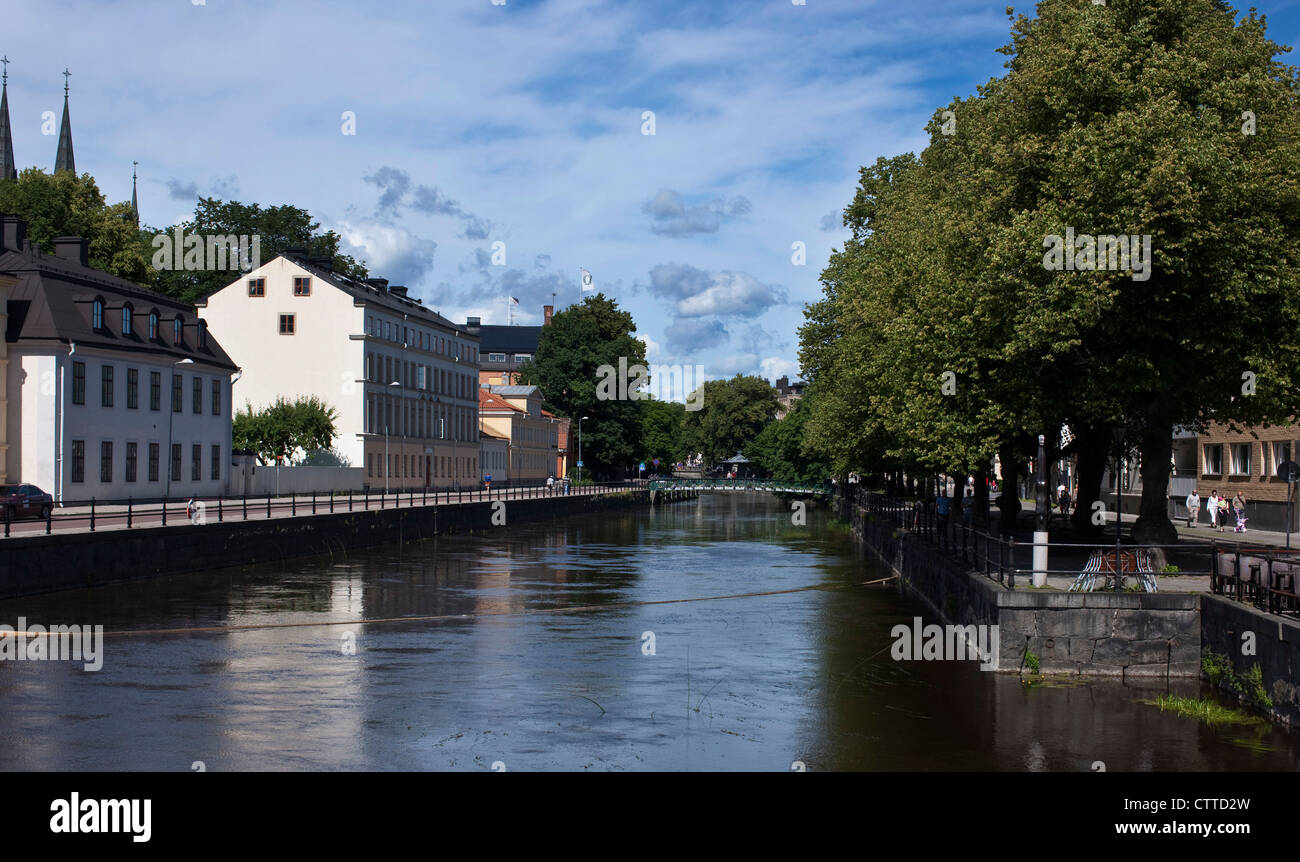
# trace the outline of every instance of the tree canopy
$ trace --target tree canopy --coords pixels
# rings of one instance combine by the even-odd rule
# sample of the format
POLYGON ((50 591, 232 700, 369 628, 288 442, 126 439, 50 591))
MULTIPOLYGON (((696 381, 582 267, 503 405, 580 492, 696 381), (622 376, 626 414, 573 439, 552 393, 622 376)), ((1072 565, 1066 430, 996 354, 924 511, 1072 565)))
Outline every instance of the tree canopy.
POLYGON ((687 401, 700 399, 701 409, 687 414, 685 425, 685 441, 689 451, 703 453, 707 462, 722 460, 743 451, 775 417, 778 405, 776 391, 765 379, 755 376, 738 374, 729 379, 705 381, 702 395, 694 392, 687 401))
POLYGON ((301 396, 292 401, 280 396, 273 404, 256 411, 248 404, 233 417, 232 444, 235 449, 253 452, 261 464, 273 464, 278 457, 288 461, 297 453, 307 454, 332 447, 337 411, 316 396, 301 396))

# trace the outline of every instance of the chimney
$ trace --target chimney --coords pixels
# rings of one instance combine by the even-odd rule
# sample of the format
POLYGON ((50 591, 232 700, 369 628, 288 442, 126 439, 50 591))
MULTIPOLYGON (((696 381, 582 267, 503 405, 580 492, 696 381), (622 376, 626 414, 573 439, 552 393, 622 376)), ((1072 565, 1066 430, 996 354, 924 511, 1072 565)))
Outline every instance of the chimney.
POLYGON ((481 327, 481 317, 467 317, 466 330, 472 334, 478 334, 481 327))
POLYGON ((386 292, 388 288, 388 280, 383 278, 365 278, 366 283, 373 287, 381 293, 386 292))
POLYGON ((88 240, 74 236, 64 236, 54 238, 55 256, 64 260, 79 263, 84 266, 88 265, 88 240))
POLYGON ((551 324, 554 307, 551 305, 544 305, 543 309, 544 311, 544 326, 547 326, 551 324))
POLYGON ((26 241, 27 223, 21 216, 3 216, 0 220, 3 229, 2 238, 0 242, 0 250, 22 251, 26 241))
POLYGON ((407 286, 393 286, 389 288, 390 293, 394 294, 401 297, 407 297, 407 286))

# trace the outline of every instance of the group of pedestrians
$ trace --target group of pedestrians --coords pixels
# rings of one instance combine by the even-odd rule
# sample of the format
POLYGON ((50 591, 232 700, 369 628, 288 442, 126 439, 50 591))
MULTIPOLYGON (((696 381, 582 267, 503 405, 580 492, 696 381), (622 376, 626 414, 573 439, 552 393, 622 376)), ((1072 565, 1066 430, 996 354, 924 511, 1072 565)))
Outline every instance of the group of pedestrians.
MULTIPOLYGON (((1246 533, 1246 500, 1239 490, 1230 503, 1226 496, 1220 496, 1216 488, 1203 503, 1212 528, 1221 533, 1229 521, 1230 507, 1235 518, 1234 532, 1246 533)), ((1188 527, 1197 525, 1202 502, 1197 490, 1193 489, 1186 499, 1185 504, 1188 511, 1188 527)))

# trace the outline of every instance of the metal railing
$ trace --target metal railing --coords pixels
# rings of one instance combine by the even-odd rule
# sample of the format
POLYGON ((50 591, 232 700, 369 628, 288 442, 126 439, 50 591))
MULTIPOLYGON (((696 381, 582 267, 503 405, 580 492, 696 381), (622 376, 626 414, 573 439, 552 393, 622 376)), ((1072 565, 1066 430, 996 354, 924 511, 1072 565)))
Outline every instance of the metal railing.
POLYGON ((192 514, 189 508, 190 499, 92 500, 58 508, 49 506, 43 516, 30 519, 15 517, 10 507, 4 507, 4 538, 44 535, 66 532, 163 527, 180 524, 243 521, 404 508, 433 507, 498 501, 514 501, 569 496, 592 496, 636 490, 635 483, 572 484, 568 489, 558 482, 554 486, 536 485, 467 489, 406 488, 383 492, 373 491, 231 497, 227 496, 195 498, 196 511, 192 514))
MULTIPOLYGON (((1066 568, 1046 568, 1045 574, 1077 577, 1083 574, 1087 556, 1099 550, 1109 558, 1112 567, 1120 569, 1115 583, 1122 590, 1127 576, 1139 573, 1114 564, 1115 557, 1141 550, 1160 551, 1179 558, 1178 571, 1164 574, 1210 577, 1210 592, 1234 600, 1249 603, 1264 611, 1281 614, 1300 614, 1300 601, 1295 582, 1300 573, 1300 551, 1219 541, 1173 545, 1133 545, 1102 536, 1091 542, 1049 542, 1054 559, 1071 558, 1079 563, 1066 568)), ((1033 565, 1020 565, 1031 556, 1035 544, 996 532, 996 524, 986 522, 976 523, 963 512, 943 516, 925 505, 850 486, 839 490, 839 495, 881 520, 919 536, 934 548, 976 569, 984 576, 1015 590, 1017 580, 1033 576, 1033 565)))
POLYGON ((807 494, 821 496, 829 496, 832 492, 833 486, 827 483, 785 481, 770 479, 722 479, 669 478, 649 480, 649 490, 748 491, 807 494))

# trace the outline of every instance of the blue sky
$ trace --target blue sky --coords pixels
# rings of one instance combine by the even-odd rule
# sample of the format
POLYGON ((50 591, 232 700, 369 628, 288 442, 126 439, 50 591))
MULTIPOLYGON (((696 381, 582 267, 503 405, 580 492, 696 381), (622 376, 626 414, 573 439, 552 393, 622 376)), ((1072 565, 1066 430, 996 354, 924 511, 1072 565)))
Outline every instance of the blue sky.
MULTIPOLYGON (((197 194, 251 202, 301 205, 344 238, 346 250, 458 323, 469 315, 504 324, 508 296, 518 297, 515 323, 537 323, 553 292, 560 307, 580 301, 579 267, 590 269, 596 286, 632 312, 655 362, 702 366, 710 379, 744 373, 797 376, 797 332, 804 304, 819 296, 818 275, 830 252, 845 239, 838 212, 852 199, 859 166, 927 144, 923 126, 937 108, 1003 71, 999 47, 1009 40, 1005 3, 747 0, 742 2, 599 2, 595 0, 448 0, 274 3, 221 0, 59 2, 7 3, 0 50, 10 58, 9 96, 17 162, 52 169, 58 138, 41 134, 42 111, 60 112, 64 66, 72 71, 72 121, 78 169, 92 173, 111 202, 129 198, 132 160, 139 160, 142 221, 168 225, 191 214, 197 194), (342 134, 344 111, 356 112, 356 135, 342 134), (806 245, 806 265, 792 263, 794 242, 806 245), (495 242, 505 243, 505 266, 491 262, 495 242), (655 135, 642 135, 645 111, 654 112, 655 135)), ((1300 32, 1297 1, 1259 2, 1274 41, 1295 45, 1300 32)))

